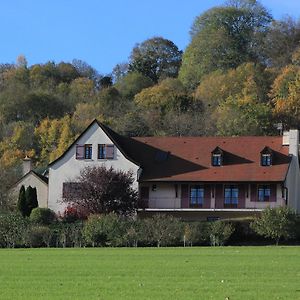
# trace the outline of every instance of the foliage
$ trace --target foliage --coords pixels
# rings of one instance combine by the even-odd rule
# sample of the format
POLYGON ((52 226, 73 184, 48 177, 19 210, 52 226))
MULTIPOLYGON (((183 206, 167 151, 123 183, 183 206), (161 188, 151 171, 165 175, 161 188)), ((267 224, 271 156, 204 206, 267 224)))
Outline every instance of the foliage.
POLYGON ((300 119, 299 108, 300 103, 299 103, 300 81, 300 70, 299 66, 290 65, 285 67, 274 81, 270 95, 275 106, 274 112, 277 117, 282 121, 286 128, 297 127, 299 123, 300 119))
POLYGON ((145 226, 146 234, 148 237, 148 241, 157 245, 157 247, 164 246, 169 246, 175 244, 179 240, 181 236, 182 228, 181 224, 178 218, 162 214, 156 214, 151 218, 145 219, 145 226))
POLYGON ((179 80, 177 79, 168 78, 164 80, 159 84, 153 87, 147 88, 135 96, 135 103, 141 107, 148 109, 156 109, 163 113, 167 111, 173 111, 171 110, 180 111, 186 111, 188 106, 191 102, 191 99, 187 93, 187 92, 179 80))
POLYGON ((161 37, 155 37, 136 45, 132 51, 130 58, 129 67, 129 71, 138 72, 149 78, 154 82, 158 82, 158 80, 167 78, 168 77, 177 77, 178 72, 181 62, 181 58, 182 52, 178 48, 172 41, 165 39, 161 37))
POLYGON ((262 41, 261 49, 261 53, 266 64, 273 67, 281 68, 292 63, 292 55, 293 53, 299 45, 300 37, 300 22, 295 20, 291 16, 287 16, 280 20, 274 20, 269 28, 265 37, 262 41))
POLYGON ((209 227, 207 223, 203 222, 194 222, 192 223, 185 223, 183 229, 183 236, 182 238, 184 246, 192 246, 202 244, 207 242, 209 238, 209 227))
POLYGON ((229 223, 227 223, 223 221, 214 221, 216 222, 212 222, 210 226, 210 244, 213 246, 223 246, 228 240, 233 233, 234 231, 234 227, 229 223))
POLYGON ((31 212, 34 208, 38 207, 37 195, 37 191, 35 187, 33 188, 29 185, 26 189, 25 193, 26 203, 26 207, 25 216, 30 216, 31 212))
POLYGON ((87 167, 81 170, 80 175, 76 180, 77 186, 75 195, 70 191, 63 200, 65 203, 78 205, 90 213, 108 213, 113 212, 119 214, 130 214, 135 210, 137 201, 137 191, 132 186, 134 180, 132 174, 129 172, 118 171, 113 169, 112 167, 108 169, 103 166, 97 167, 87 167))
POLYGON ((215 7, 205 12, 196 18, 191 30, 192 40, 183 55, 182 66, 180 70, 179 77, 185 85, 190 88, 195 88, 198 84, 202 76, 216 70, 226 70, 230 68, 235 68, 244 62, 257 61, 258 55, 257 42, 255 38, 257 33, 264 34, 272 18, 268 12, 259 2, 250 0, 245 0, 241 1, 231 1, 225 6, 215 7))
POLYGON ((116 84, 115 83, 115 87, 125 99, 127 99, 132 100, 134 96, 140 92, 144 89, 149 87, 153 85, 153 81, 149 78, 140 73, 136 72, 130 72, 118 80, 116 84))
POLYGON ((46 226, 36 225, 30 227, 27 233, 26 242, 30 247, 46 247, 44 246, 50 247, 51 241, 53 237, 53 233, 50 228, 46 226))
POLYGON ((28 212, 27 211, 27 206, 25 192, 25 188, 23 184, 20 189, 19 194, 17 205, 18 212, 19 211, 22 215, 23 217, 27 216, 28 212))
POLYGON ((30 220, 31 222, 36 224, 47 225, 51 224, 55 221, 56 217, 55 212, 48 208, 43 208, 35 207, 37 208, 33 208, 30 215, 30 220))
POLYGON ((123 236, 125 227, 123 226, 123 222, 120 216, 112 213, 107 215, 90 215, 84 225, 83 231, 83 235, 87 243, 93 246, 106 246, 104 245, 118 246, 122 245, 123 240, 123 236))
POLYGON ((261 214, 261 216, 256 219, 251 225, 254 231, 261 235, 265 237, 270 238, 275 241, 277 246, 281 239, 287 239, 294 236, 295 230, 295 223, 296 217, 295 213, 286 207, 279 207, 277 208, 268 208, 264 210, 261 214))
POLYGON ((22 217, 22 215, 18 213, 14 213, 8 212, 10 213, 4 213, 0 214, 0 244, 4 246, 2 247, 13 248, 17 246, 24 246, 25 242, 25 238, 28 226, 28 223, 26 219, 22 217))

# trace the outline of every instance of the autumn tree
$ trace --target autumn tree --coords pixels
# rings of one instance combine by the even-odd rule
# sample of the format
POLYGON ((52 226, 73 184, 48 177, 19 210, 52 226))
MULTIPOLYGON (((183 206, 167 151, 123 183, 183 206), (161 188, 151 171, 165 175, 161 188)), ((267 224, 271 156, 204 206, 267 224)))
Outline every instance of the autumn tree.
POLYGON ((296 65, 289 65, 282 69, 282 70, 273 83, 271 93, 270 91, 270 96, 275 106, 274 111, 276 118, 282 122, 286 128, 295 127, 297 128, 299 126, 300 118, 300 103, 299 99, 300 87, 300 67, 296 65))
POLYGON ((135 46, 132 51, 130 57, 129 67, 129 71, 134 72, 138 72, 149 78, 154 82, 158 82, 159 79, 163 79, 167 77, 177 77, 178 71, 181 64, 181 57, 182 53, 175 44, 171 41, 167 39, 160 37, 153 37, 135 46))
POLYGON ((133 175, 130 172, 118 171, 112 168, 107 169, 104 165, 99 167, 87 167, 81 170, 80 175, 71 182, 66 189, 63 200, 65 203, 77 205, 85 209, 90 213, 102 213, 106 214, 112 212, 119 214, 130 214, 136 209, 137 201, 137 192, 132 185, 134 181, 133 175))

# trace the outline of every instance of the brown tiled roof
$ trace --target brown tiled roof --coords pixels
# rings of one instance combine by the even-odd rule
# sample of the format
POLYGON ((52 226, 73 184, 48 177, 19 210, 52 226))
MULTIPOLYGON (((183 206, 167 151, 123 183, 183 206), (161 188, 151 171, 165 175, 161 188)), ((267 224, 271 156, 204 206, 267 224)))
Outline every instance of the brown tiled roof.
POLYGON ((198 181, 215 182, 256 181, 263 182, 272 181, 277 182, 284 181, 288 170, 290 159, 287 146, 282 146, 282 137, 257 137, 253 136, 243 137, 148 137, 126 138, 119 136, 119 144, 126 153, 141 165, 143 172, 140 181, 198 181), (261 151, 267 146, 273 151, 273 164, 269 167, 260 166, 260 159, 261 151), (224 162, 221 167, 215 167, 211 165, 211 152, 218 147, 223 150, 224 162), (163 161, 157 161, 158 151, 170 152, 165 160, 166 155, 162 155, 163 161))
POLYGON ((195 181, 218 182, 233 182, 242 181, 247 182, 252 181, 267 182, 269 181, 280 182, 284 181, 288 170, 290 159, 288 155, 288 146, 282 146, 282 137, 257 137, 253 136, 243 137, 141 137, 129 138, 121 136, 106 126, 94 120, 87 128, 73 143, 66 151, 63 155, 49 165, 50 166, 62 158, 77 141, 95 122, 99 125, 110 138, 127 159, 140 166, 143 171, 139 181, 195 181), (260 165, 260 158, 261 152, 265 147, 269 147, 273 153, 273 164, 269 167, 264 167, 260 165), (215 167, 211 166, 211 152, 218 147, 222 150, 224 157, 224 164, 220 167, 215 167), (159 150, 165 152, 160 154, 159 150))

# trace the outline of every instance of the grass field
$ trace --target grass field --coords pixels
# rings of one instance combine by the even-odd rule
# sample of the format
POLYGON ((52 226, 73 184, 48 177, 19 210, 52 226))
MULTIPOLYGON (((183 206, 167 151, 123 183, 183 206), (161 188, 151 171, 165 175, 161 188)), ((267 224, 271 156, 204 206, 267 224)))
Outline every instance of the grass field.
POLYGON ((228 296, 230 300, 237 299, 300 299, 300 247, 230 247, 208 248, 136 248, 58 249, 22 249, 0 250, 0 299, 174 299, 224 299, 228 296))

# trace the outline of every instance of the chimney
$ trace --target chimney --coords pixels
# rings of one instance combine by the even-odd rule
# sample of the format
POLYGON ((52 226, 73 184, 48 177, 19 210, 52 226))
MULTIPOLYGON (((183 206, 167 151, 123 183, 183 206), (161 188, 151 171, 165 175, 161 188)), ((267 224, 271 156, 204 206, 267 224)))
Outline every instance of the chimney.
POLYGON ((299 155, 299 130, 291 130, 290 129, 288 138, 289 144, 289 154, 291 154, 296 157, 300 156, 299 155))
POLYGON ((30 159, 27 155, 23 160, 23 176, 30 172, 32 169, 32 162, 31 157, 30 159))

